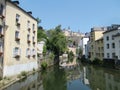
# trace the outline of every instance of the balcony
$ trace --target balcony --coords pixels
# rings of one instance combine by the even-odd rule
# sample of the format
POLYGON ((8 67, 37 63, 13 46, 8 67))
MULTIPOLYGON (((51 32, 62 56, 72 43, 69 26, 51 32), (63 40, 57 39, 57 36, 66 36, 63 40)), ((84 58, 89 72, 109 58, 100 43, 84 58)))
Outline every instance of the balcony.
POLYGON ((16 19, 16 26, 20 26, 20 22, 19 19, 16 19))
POLYGON ((34 58, 35 58, 36 55, 31 56, 34 58))
POLYGON ((16 26, 20 26, 20 23, 18 22, 16 22, 16 26))
POLYGON ((28 54, 27 57, 30 58, 30 54, 28 54))
POLYGON ((20 41, 20 39, 21 38, 17 37, 16 36, 15 41, 20 41))
POLYGON ((35 44, 35 41, 32 43, 35 44))
POLYGON ((32 41, 28 40, 27 39, 27 43, 30 43, 32 41))
POLYGON ((37 31, 33 30, 33 34, 34 33, 37 31))
POLYGON ((28 31, 32 30, 30 29, 32 28, 28 28, 28 31))
POLYGON ((14 57, 16 58, 20 58, 20 54, 18 49, 18 52, 15 52, 14 57))

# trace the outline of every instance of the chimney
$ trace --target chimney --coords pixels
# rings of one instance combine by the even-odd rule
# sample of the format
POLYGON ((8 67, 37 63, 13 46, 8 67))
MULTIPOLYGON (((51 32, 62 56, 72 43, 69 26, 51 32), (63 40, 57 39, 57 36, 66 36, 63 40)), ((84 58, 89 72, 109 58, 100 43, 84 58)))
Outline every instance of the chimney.
POLYGON ((11 2, 17 5, 19 5, 19 1, 18 0, 17 1, 13 1, 11 2))

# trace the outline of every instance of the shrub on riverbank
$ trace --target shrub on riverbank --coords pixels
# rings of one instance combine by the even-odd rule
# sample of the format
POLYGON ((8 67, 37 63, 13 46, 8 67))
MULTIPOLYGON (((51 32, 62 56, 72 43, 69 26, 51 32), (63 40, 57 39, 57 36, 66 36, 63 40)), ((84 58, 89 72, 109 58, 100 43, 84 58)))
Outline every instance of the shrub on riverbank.
POLYGON ((92 64, 98 65, 102 65, 103 63, 100 59, 96 58, 92 61, 92 64))
POLYGON ((47 61, 46 63, 45 61, 41 63, 41 67, 44 71, 46 69, 48 65, 47 66, 47 61))
POLYGON ((74 56, 73 52, 71 51, 69 52, 68 53, 68 60, 71 62, 73 62, 74 56))

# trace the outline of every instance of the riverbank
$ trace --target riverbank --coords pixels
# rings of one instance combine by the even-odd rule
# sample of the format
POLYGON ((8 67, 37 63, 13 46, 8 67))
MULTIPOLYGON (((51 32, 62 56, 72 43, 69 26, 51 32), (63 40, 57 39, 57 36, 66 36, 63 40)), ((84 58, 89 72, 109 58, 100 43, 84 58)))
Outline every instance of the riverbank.
POLYGON ((26 72, 24 71, 17 75, 9 77, 5 77, 1 80, 0 81, 0 90, 3 90, 13 84, 16 83, 16 82, 21 80, 29 76, 30 75, 31 75, 41 70, 39 69, 35 70, 34 68, 33 71, 26 72))
MULTIPOLYGON (((1 80, 0 81, 0 90, 3 90, 13 84, 21 80, 26 78, 31 75, 36 73, 37 72, 41 72, 42 68, 41 67, 35 70, 34 68, 32 71, 24 72, 26 71, 24 71, 17 75, 9 77, 5 77, 1 80)), ((53 64, 49 65, 48 63, 47 69, 48 68, 49 68, 53 66, 55 65, 53 64)))

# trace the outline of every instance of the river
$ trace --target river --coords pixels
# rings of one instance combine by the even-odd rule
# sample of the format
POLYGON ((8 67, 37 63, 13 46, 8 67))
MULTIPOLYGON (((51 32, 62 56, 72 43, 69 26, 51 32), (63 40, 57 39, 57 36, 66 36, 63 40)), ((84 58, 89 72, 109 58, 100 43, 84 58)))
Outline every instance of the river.
POLYGON ((85 66, 81 64, 79 66, 68 68, 62 68, 55 66, 48 69, 46 71, 38 72, 24 79, 17 82, 10 86, 3 90, 120 90, 120 71, 116 70, 113 70, 105 68, 95 66, 87 65, 85 66))

